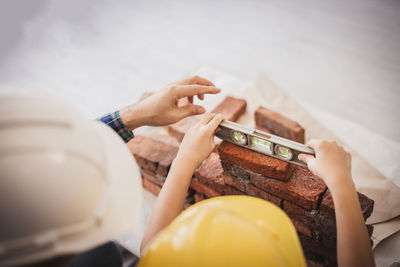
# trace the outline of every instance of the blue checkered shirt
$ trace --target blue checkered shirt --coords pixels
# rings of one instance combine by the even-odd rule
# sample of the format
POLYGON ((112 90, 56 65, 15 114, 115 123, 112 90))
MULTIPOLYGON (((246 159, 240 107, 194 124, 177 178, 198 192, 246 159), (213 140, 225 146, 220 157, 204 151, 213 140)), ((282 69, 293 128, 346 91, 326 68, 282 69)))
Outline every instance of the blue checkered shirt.
POLYGON ((98 120, 106 124, 114 130, 125 142, 126 143, 130 141, 134 136, 133 132, 128 130, 122 122, 119 115, 119 111, 115 111, 115 112, 110 113, 99 118, 98 120))

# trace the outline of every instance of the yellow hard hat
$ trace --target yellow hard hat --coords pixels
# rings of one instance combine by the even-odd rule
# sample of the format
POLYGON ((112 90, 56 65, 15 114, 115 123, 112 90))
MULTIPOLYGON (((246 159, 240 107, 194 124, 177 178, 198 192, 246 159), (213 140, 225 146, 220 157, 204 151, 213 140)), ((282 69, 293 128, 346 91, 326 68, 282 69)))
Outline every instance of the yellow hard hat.
POLYGON ((246 196, 224 196, 202 201, 192 206, 180 214, 171 224, 158 234, 146 249, 139 263, 138 267, 151 266, 241 266, 306 266, 304 255, 295 229, 289 218, 283 211, 273 204, 262 199, 246 196))

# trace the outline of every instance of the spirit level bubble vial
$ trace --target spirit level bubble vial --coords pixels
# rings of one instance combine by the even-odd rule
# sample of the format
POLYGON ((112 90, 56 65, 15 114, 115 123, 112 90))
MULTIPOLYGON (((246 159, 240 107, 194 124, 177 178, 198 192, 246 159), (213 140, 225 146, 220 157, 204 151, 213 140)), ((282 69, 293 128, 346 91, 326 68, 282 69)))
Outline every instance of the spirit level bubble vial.
POLYGON ((219 125, 220 130, 216 132, 216 136, 224 140, 232 143, 258 152, 282 160, 307 168, 306 164, 298 159, 298 155, 302 153, 315 155, 314 150, 302 144, 271 134, 259 130, 248 128, 236 123, 225 120, 219 125))

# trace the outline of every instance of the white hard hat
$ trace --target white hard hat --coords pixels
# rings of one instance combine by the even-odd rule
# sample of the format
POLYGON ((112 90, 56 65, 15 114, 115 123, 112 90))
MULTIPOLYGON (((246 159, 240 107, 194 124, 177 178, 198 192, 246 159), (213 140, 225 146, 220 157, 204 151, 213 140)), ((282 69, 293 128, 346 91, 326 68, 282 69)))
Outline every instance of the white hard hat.
POLYGON ((138 217, 142 199, 142 190, 139 169, 132 155, 123 141, 112 129, 100 122, 85 119, 80 114, 56 99, 46 95, 19 91, 0 95, 0 266, 11 266, 35 262, 62 255, 69 255, 92 248, 131 229, 138 217))

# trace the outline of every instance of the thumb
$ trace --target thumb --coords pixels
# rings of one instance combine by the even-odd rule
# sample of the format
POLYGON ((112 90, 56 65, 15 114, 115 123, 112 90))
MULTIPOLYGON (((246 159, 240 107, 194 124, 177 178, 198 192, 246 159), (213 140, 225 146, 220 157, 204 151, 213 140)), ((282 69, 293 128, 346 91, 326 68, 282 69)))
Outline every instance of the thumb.
POLYGON ((308 165, 310 161, 311 162, 314 159, 316 158, 312 155, 304 154, 300 154, 298 157, 298 159, 302 161, 308 165))
POLYGON ((194 115, 197 115, 205 113, 206 110, 202 107, 203 106, 190 104, 179 108, 178 109, 179 118, 180 117, 182 118, 194 115))

